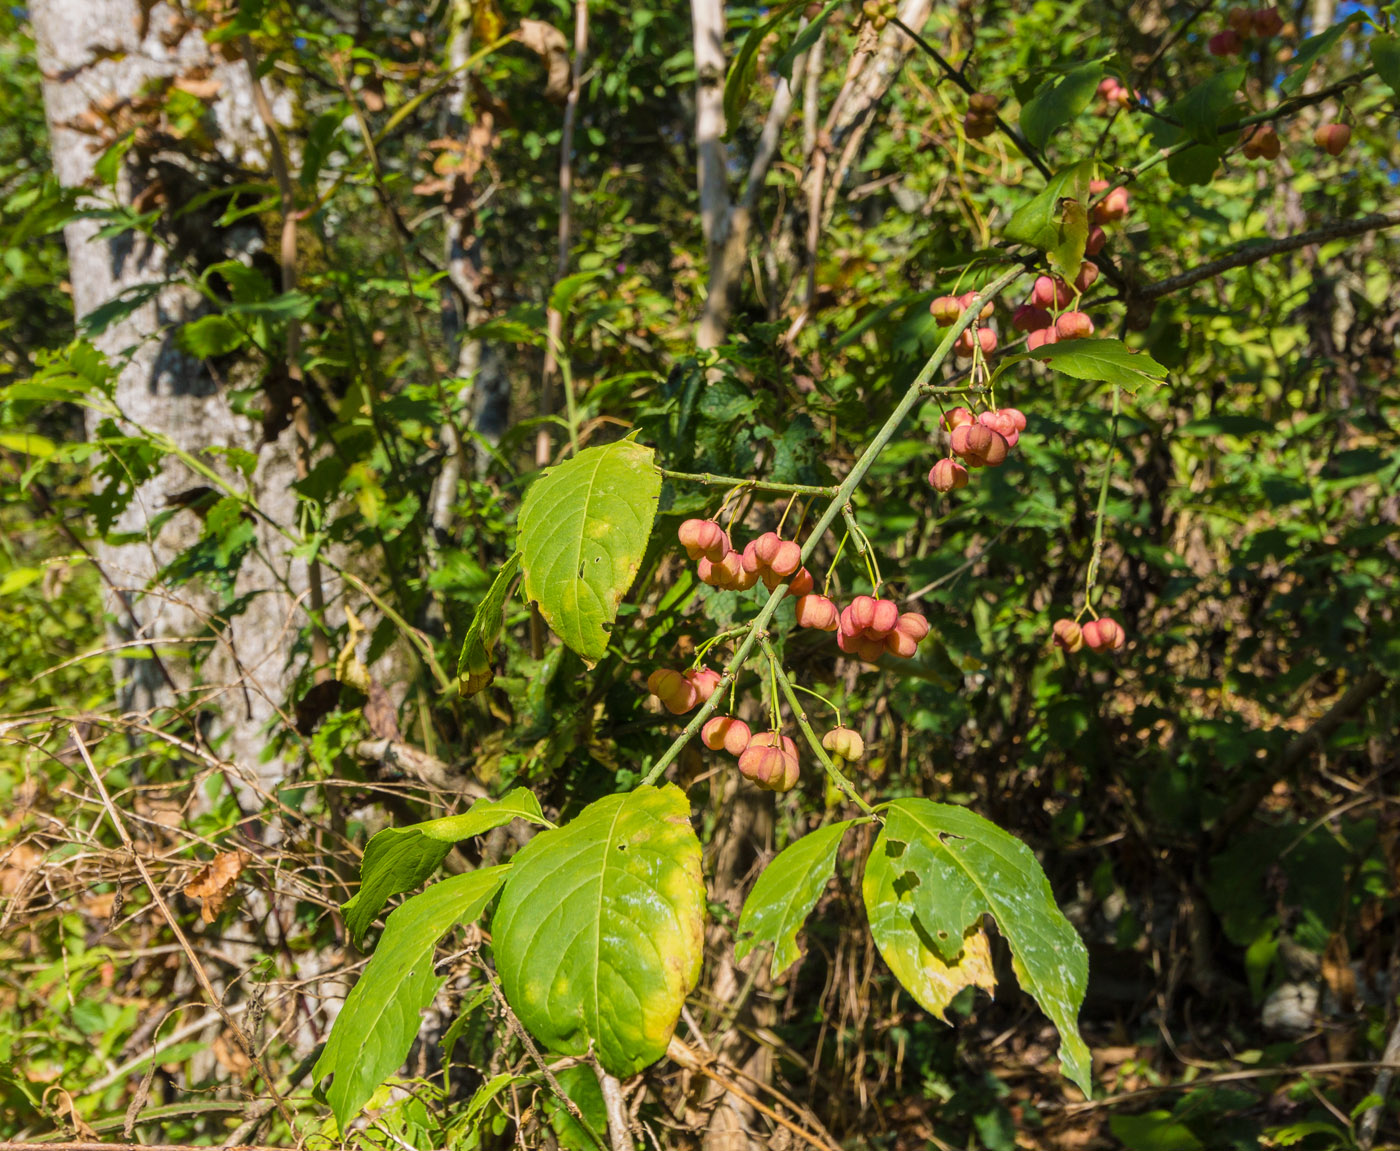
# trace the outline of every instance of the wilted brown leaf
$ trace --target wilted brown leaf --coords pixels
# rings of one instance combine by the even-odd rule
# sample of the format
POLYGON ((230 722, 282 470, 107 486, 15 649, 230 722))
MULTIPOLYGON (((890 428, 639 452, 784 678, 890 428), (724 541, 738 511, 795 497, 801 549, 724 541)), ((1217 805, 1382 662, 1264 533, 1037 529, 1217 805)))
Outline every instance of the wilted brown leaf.
POLYGON ((553 102, 562 103, 567 96, 571 85, 571 74, 567 40, 563 33, 545 21, 527 19, 522 21, 515 37, 525 46, 543 57, 548 69, 548 74, 545 97, 553 102))
POLYGON ((222 910, 233 892, 236 881, 253 857, 239 848, 235 851, 220 853, 195 876, 183 889, 187 896, 201 900, 201 917, 205 923, 212 923, 222 910))

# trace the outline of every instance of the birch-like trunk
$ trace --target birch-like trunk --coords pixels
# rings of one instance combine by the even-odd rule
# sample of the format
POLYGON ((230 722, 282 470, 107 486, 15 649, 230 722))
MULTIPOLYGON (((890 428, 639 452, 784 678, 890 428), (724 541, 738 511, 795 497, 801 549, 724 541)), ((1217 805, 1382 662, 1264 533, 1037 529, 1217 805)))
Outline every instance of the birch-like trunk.
MULTIPOLYGON (((141 715, 172 705, 204 724, 211 712, 221 754, 266 782, 281 777, 281 763, 261 762, 267 724, 286 714, 293 642, 306 617, 298 602, 308 583, 305 563, 291 558, 286 540, 264 521, 257 521, 257 547, 238 573, 235 594, 254 595, 247 609, 227 620, 214 619, 219 601, 196 585, 160 587, 156 574, 201 536, 202 524, 194 511, 179 511, 157 529, 152 520, 178 503, 176 495, 207 483, 175 459, 168 459, 157 476, 140 486, 114 531, 133 534, 141 543, 99 544, 96 554, 112 589, 108 611, 125 637, 159 640, 214 634, 217 642, 198 672, 179 656, 121 661, 121 700, 126 710, 141 715)), ((133 428, 164 433, 191 454, 210 448, 242 448, 258 456, 250 490, 263 511, 275 523, 295 526, 295 435, 289 427, 266 443, 260 423, 231 410, 228 383, 256 383, 252 364, 235 364, 214 376, 208 364, 183 352, 175 339, 178 326, 204 309, 199 293, 175 281, 220 258, 243 257, 267 245, 257 229, 182 228, 180 261, 167 243, 134 232, 100 238, 101 221, 79 218, 65 228, 75 311, 79 318, 140 285, 167 284, 152 298, 93 338, 120 371, 115 400, 133 428)), ((268 151, 244 61, 218 58, 180 14, 165 4, 145 5, 138 0, 32 0, 31 15, 38 45, 54 170, 64 186, 94 190, 93 203, 110 202, 112 192, 97 189, 93 170, 102 146, 82 125, 116 117, 154 81, 171 75, 218 81, 217 91, 208 98, 210 124, 223 160, 265 169, 268 151)), ((114 188, 117 202, 128 206, 157 179, 163 182, 166 209, 184 208, 205 177, 201 158, 171 145, 164 151, 133 149, 114 188)), ((205 460, 241 484, 213 455, 205 460)))

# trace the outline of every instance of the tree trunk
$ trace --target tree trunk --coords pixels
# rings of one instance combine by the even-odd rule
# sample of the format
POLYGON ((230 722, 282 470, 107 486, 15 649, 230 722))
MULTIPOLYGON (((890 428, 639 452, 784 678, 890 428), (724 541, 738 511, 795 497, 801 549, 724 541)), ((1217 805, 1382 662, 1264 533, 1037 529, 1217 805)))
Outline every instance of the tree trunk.
MULTIPOLYGON (((134 0, 35 0, 30 9, 38 47, 55 172, 64 186, 96 189, 95 164, 105 145, 133 126, 136 138, 113 189, 118 204, 182 208, 214 178, 225 180, 243 163, 265 169, 268 150, 244 61, 219 59, 177 10, 134 0), (171 77, 197 88, 208 104, 207 127, 218 153, 204 151, 168 133, 131 102, 171 77)), ((235 577, 233 595, 252 597, 244 611, 222 619, 220 597, 196 584, 162 585, 158 573, 202 535, 199 513, 182 509, 156 527, 152 521, 209 481, 168 457, 156 476, 141 485, 112 528, 142 540, 138 543, 100 543, 96 554, 113 591, 107 608, 126 638, 214 637, 213 648, 197 669, 188 659, 123 660, 120 702, 137 715, 173 705, 225 740, 219 752, 267 782, 283 774, 280 761, 261 762, 266 726, 282 712, 293 668, 292 641, 305 622, 297 601, 308 586, 306 564, 290 558, 288 542, 265 520, 256 521, 256 545, 235 577)), ((207 307, 188 281, 212 262, 233 257, 248 263, 253 253, 268 246, 257 227, 215 228, 207 217, 169 214, 159 219, 155 240, 133 231, 101 239, 99 220, 75 219, 65 230, 75 311, 79 318, 143 285, 165 284, 157 293, 92 339, 119 371, 115 398, 131 432, 162 432, 191 454, 214 448, 239 448, 257 455, 249 491, 273 524, 295 524, 296 438, 290 426, 266 440, 260 422, 234 412, 228 400, 229 383, 256 384, 259 368, 249 361, 221 362, 218 370, 183 351, 175 339, 179 326, 207 307)), ((201 456, 238 488, 244 481, 216 455, 201 456)), ((88 435, 96 434, 98 417, 88 416, 88 435)))

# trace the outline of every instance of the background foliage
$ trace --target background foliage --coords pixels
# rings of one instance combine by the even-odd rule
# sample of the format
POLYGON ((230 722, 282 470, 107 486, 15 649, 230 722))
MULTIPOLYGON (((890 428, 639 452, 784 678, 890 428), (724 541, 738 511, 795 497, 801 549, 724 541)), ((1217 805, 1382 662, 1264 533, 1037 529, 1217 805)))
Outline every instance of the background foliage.
MULTIPOLYGON (((166 1143, 337 1137, 309 1072, 363 956, 342 920, 368 836, 527 785, 555 823, 639 782, 678 730, 643 685, 750 612, 740 595, 701 587, 673 543, 681 519, 718 511, 723 490, 670 479, 617 622, 591 671, 509 595, 500 638, 483 637, 492 686, 464 699, 449 676, 497 571, 515 552, 522 503, 545 463, 635 432, 662 468, 816 486, 840 481, 938 342, 928 301, 975 285, 968 260, 1003 245, 1007 221, 1044 183, 1006 134, 967 139, 961 86, 918 50, 882 95, 847 167, 832 160, 817 251, 806 251, 812 145, 862 43, 855 5, 831 5, 817 82, 803 83, 758 204, 734 313, 719 348, 696 350, 710 266, 696 192, 695 82, 689 12, 595 0, 573 134, 571 220, 563 266, 556 252, 564 114, 548 75, 559 62, 512 37, 526 19, 573 27, 566 4, 188 4, 199 33, 227 46, 248 35, 262 74, 287 96, 301 275, 291 292, 277 278, 278 192, 262 160, 210 177, 207 107, 175 85, 139 110, 209 183, 205 208, 264 237, 255 260, 177 263, 173 274, 203 291, 206 314, 156 333, 210 364, 241 365, 227 385, 255 418, 277 418, 289 323, 298 324, 313 455, 287 532, 328 566, 328 609, 267 640, 289 669, 282 719, 263 734, 287 775, 253 790, 220 756, 219 730, 237 708, 200 670, 247 607, 234 579, 257 545, 246 501, 210 488, 155 516, 195 526, 160 585, 219 603, 205 631, 121 654, 189 663, 196 689, 151 714, 124 710, 113 646, 122 620, 93 555, 139 480, 171 455, 157 434, 101 423, 115 375, 89 344, 140 300, 73 321, 61 227, 80 210, 170 245, 196 194, 132 207, 116 176, 141 158, 136 121, 104 127, 98 184, 82 204, 50 174, 39 73, 24 11, 0 11, 0 404, 0 1131, 12 1138, 98 1133, 166 1143), (477 424, 482 383, 457 375, 458 348, 480 338, 510 387, 510 420, 477 424), (449 279, 444 231, 464 219, 483 256, 470 310, 449 279), (542 399, 550 310, 571 402, 542 399), (186 931, 230 1018, 208 1007, 170 920, 186 931), (116 832, 110 805, 138 845, 172 914, 164 916, 116 832), (199 899, 182 891, 230 853, 235 879, 199 899), (452 74, 447 49, 470 23, 472 64, 452 74), (440 515, 434 481, 465 458, 440 515), (233 1038, 232 1017, 254 1037, 259 1068, 233 1038)), ((722 1044, 729 1078, 819 1139, 849 1146, 1354 1146, 1396 1018, 1397 522, 1400 518, 1397 240, 1373 215, 1397 223, 1393 9, 1285 6, 1286 29, 1234 66, 1208 53, 1224 9, 1071 1, 940 7, 918 31, 1060 170, 1089 158, 1105 178, 1131 173, 1132 203, 1087 306, 1096 324, 1169 368, 1166 380, 1122 392, 1020 360, 996 380, 996 398, 1031 420, 1012 460, 946 497, 924 479, 943 446, 934 400, 899 430, 852 501, 886 581, 935 627, 915 662, 864 669, 779 609, 773 639, 793 679, 826 694, 870 749, 854 772, 865 795, 966 805, 1031 845, 1091 956, 1082 1028, 1094 1056, 1095 1098, 1086 1102, 1056 1075, 1054 1031, 1016 984, 1006 943, 996 940, 997 999, 961 993, 943 1024, 902 991, 880 959, 858 903, 873 826, 846 834, 794 966, 771 978, 765 949, 730 968, 742 903, 767 861, 800 836, 857 814, 811 765, 798 789, 770 800, 738 787, 730 760, 689 747, 670 771, 689 796, 708 886, 705 965, 681 1033, 693 1049, 722 1044), (1127 628, 1125 652, 1067 657, 1049 644, 1052 620, 1079 611, 1094 555, 1093 603, 1127 628), (1288 100, 1278 161, 1245 161, 1234 123, 1288 100), (1115 112, 1091 94, 1103 68, 1140 91, 1147 108, 1115 112), (1350 149, 1334 160, 1311 142, 1318 123, 1341 117, 1354 129, 1350 149), (1314 230, 1313 241, 1210 270, 1225 253, 1314 230), (1049 128, 1015 112, 1063 74, 1049 128), (1331 28, 1311 71, 1298 44, 1331 28), (1191 140, 1171 164, 1156 149, 1191 140)), ((469 930, 443 942, 419 1043, 346 1140, 368 1146, 586 1145, 607 1121, 588 1067, 557 1070, 579 1114, 563 1109, 491 992, 488 940, 469 930)), ((641 1079, 638 1121, 660 1146, 697 1146, 725 1092, 674 1058, 641 1079)), ((803 14, 793 7, 753 49, 753 82, 729 126, 730 178, 739 187, 803 14)), ((449 851, 452 874, 506 862, 531 836, 515 822, 449 851)), ((829 536, 809 564, 846 597, 870 589, 865 563, 829 536)), ((778 525, 787 499, 743 492, 727 504, 745 538, 778 525)), ((728 58, 776 11, 729 5, 728 58)), ((195 460, 228 481, 253 463, 230 451, 195 460)), ((788 1130, 749 1110, 756 1138, 788 1130)), ((1400 1138, 1390 1102, 1378 1137, 1400 1138)))

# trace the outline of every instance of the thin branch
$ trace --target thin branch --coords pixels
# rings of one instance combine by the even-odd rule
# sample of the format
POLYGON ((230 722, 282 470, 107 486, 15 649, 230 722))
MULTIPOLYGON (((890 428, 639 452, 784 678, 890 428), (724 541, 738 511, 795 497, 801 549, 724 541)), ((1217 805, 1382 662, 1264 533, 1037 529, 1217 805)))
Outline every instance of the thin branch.
POLYGON ((255 1070, 262 1079, 282 1118, 291 1132, 295 1133, 296 1127, 293 1117, 250 1039, 235 1019, 213 987, 198 957, 161 893, 113 803, 75 723, 70 729, 71 738, 89 772, 110 821, 135 864, 153 899, 190 963, 193 974, 211 1006, 216 1010, 255 1070))
POLYGON ((1248 244, 1233 252, 1198 267, 1138 289, 1136 296, 1142 299, 1153 300, 1237 267, 1245 266, 1310 245, 1400 226, 1400 212, 1371 215, 1352 220, 1333 220, 1320 227, 1271 241, 1248 244))
MULTIPOLYGON (((966 78, 964 74, 957 69, 920 35, 896 17, 890 22, 915 42, 959 88, 971 96, 978 91, 966 78)), ((995 121, 998 127, 1048 181, 1052 173, 1036 148, 997 114, 995 121)))
POLYGON ((822 496, 834 496, 838 489, 835 485, 821 486, 779 483, 748 478, 724 476, 708 473, 687 473, 661 469, 663 478, 712 486, 720 486, 728 488, 745 488, 757 491, 768 491, 777 493, 822 496))
POLYGON ((634 1151, 627 1109, 620 1082, 604 1070, 594 1057, 591 1061, 604 1099, 612 1151, 634 1151))

